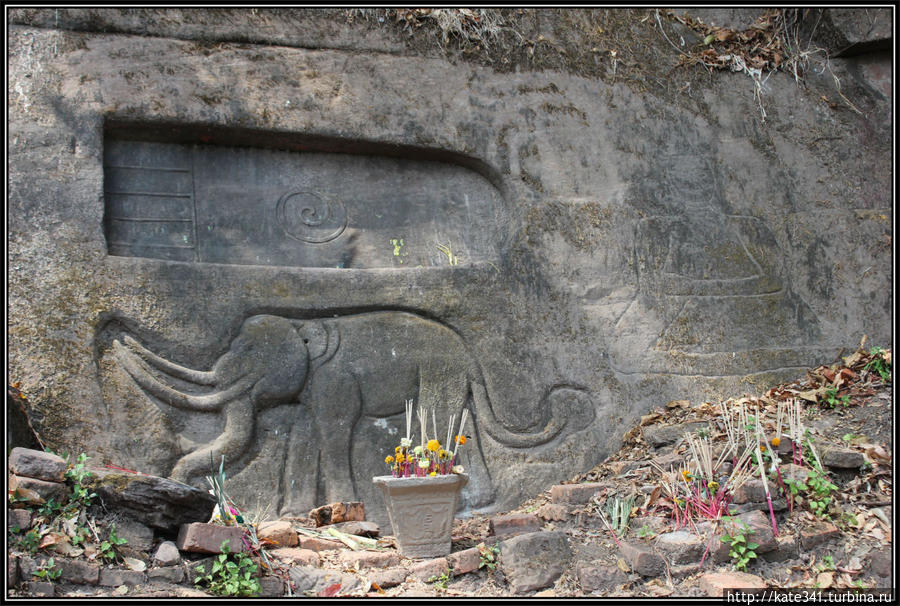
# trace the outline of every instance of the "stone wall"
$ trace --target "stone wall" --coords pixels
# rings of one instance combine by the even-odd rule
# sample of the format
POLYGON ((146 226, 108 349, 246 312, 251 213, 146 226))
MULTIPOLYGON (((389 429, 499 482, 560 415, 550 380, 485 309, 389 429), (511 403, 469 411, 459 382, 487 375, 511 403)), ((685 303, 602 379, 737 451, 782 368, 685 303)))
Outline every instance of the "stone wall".
MULTIPOLYGON (((872 344, 892 345, 892 206, 890 38, 883 11, 827 13, 832 56, 811 53, 802 81, 785 72, 768 75, 758 91, 748 75, 675 67, 679 54, 699 40, 686 26, 646 10, 510 10, 501 12, 502 36, 477 40, 387 11, 274 9, 17 9, 9 12, 8 376, 29 396, 31 418, 45 443, 56 451, 85 451, 107 463, 202 484, 207 459, 226 455, 231 492, 247 507, 268 505, 282 513, 333 500, 361 499, 380 522, 372 476, 387 472, 383 460, 404 432, 403 403, 408 399, 438 408, 440 434, 450 413, 473 410, 463 464, 473 473, 466 507, 502 508, 599 462, 621 441, 621 430, 650 407, 675 398, 712 399, 738 391, 756 391, 834 357, 867 333, 872 344), (874 22, 837 35, 841 24, 864 17, 874 22)), ((747 28, 756 15, 748 9, 709 13, 747 28)))

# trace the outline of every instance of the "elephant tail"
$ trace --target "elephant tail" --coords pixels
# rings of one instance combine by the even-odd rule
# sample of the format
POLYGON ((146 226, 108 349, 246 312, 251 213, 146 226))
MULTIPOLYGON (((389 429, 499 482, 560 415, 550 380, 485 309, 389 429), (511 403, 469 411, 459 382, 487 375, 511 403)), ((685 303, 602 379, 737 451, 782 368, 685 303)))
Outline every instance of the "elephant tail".
POLYGON ((534 432, 516 432, 503 425, 495 416, 483 380, 471 380, 471 389, 480 428, 484 430, 490 437, 506 446, 514 448, 527 448, 547 443, 559 436, 576 417, 582 430, 594 419, 594 409, 586 392, 580 388, 562 385, 553 387, 542 399, 540 408, 550 407, 550 419, 542 429, 534 432))

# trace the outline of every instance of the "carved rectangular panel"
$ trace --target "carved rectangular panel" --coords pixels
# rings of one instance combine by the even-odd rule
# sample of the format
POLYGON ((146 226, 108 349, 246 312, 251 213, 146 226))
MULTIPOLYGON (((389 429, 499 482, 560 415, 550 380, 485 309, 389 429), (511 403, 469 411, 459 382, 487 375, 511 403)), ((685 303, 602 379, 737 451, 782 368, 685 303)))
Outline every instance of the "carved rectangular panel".
POLYGON ((455 163, 405 157, 299 151, 213 145, 121 140, 107 137, 105 153, 105 227, 109 254, 197 262, 343 268, 397 268, 466 265, 497 260, 497 214, 501 199, 499 191, 478 172, 455 163))

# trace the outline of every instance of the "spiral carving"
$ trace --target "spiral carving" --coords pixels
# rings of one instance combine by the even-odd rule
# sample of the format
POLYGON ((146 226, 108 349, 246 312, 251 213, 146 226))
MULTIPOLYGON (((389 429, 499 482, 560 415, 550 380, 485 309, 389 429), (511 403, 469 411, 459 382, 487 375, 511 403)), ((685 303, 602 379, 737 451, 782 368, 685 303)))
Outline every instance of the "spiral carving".
POLYGON ((346 208, 342 201, 334 199, 328 199, 318 193, 309 191, 289 192, 280 198, 276 207, 276 217, 282 228, 289 237, 302 242, 315 244, 329 242, 339 237, 347 227, 348 219, 346 208))

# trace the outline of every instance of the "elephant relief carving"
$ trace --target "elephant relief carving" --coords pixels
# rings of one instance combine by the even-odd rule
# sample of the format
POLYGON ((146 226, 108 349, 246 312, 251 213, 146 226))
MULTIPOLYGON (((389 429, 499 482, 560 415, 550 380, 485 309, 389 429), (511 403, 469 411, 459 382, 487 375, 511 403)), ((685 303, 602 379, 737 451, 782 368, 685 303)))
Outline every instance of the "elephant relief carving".
MULTIPOLYGON (((209 473, 210 460, 236 461, 254 445, 256 416, 270 407, 286 404, 297 405, 296 418, 308 414, 312 430, 292 429, 284 464, 284 504, 282 511, 302 512, 312 506, 316 487, 315 466, 309 463, 319 460, 327 501, 346 500, 356 493, 351 475, 351 441, 354 427, 363 415, 383 419, 404 412, 404 402, 412 396, 420 407, 435 410, 439 419, 447 419, 469 405, 477 428, 507 447, 524 448, 547 443, 561 434, 570 419, 578 418, 578 429, 584 429, 594 415, 589 399, 581 389, 565 387, 549 391, 541 404, 550 408, 549 418, 539 430, 524 433, 512 430, 498 420, 489 401, 482 372, 458 334, 442 324, 408 312, 380 311, 323 319, 294 319, 272 315, 255 315, 246 319, 230 347, 207 372, 180 366, 148 350, 129 335, 122 335, 112 343, 115 359, 142 390, 161 401, 185 411, 216 412, 224 416, 224 431, 209 443, 184 445, 187 451, 176 463, 169 477, 185 483, 197 482, 209 473), (192 385, 189 392, 174 387, 182 381, 192 385)), ((483 456, 475 455, 474 467, 482 467, 489 481, 471 505, 485 505, 494 498, 483 456)))

